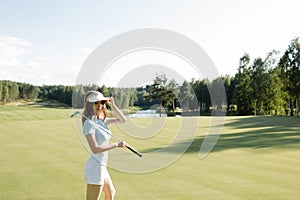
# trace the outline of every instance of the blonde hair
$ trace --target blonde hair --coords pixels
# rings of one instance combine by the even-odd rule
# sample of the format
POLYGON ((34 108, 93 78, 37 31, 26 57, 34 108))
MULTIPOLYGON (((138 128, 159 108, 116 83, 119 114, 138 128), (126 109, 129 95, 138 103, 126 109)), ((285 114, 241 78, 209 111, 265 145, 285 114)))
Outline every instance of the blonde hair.
MULTIPOLYGON (((90 95, 95 94, 96 94, 97 91, 90 91, 85 95, 84 100, 84 108, 83 115, 87 117, 88 119, 92 120, 92 119, 96 114, 94 110, 94 104, 96 103, 87 101, 87 99, 90 95)), ((103 110, 102 110, 104 114, 103 122, 105 123, 105 120, 107 116, 106 109, 105 105, 103 105, 103 110)), ((83 125, 86 120, 86 118, 82 117, 82 123, 83 125)))

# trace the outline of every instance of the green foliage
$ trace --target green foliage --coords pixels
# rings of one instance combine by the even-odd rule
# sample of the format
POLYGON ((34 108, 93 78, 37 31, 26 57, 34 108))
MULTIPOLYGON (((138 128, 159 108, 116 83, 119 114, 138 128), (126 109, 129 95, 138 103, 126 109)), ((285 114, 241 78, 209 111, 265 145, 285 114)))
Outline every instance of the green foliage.
POLYGON ((180 100, 180 107, 184 110, 188 111, 190 107, 190 102, 193 97, 193 95, 191 93, 191 89, 190 84, 186 81, 184 81, 182 85, 179 89, 179 92, 178 97, 180 100))
MULTIPOLYGON (((296 55, 299 55, 299 49, 297 49, 297 40, 293 40, 288 49, 280 59, 279 62, 277 56, 279 52, 275 51, 274 50, 267 54, 266 59, 258 58, 254 59, 253 63, 250 65, 250 56, 246 53, 240 60, 240 64, 238 72, 235 76, 235 80, 236 84, 234 90, 234 101, 237 106, 240 115, 259 114, 259 115, 284 114, 288 115, 288 111, 293 116, 293 105, 297 106, 297 99, 299 99, 299 88, 298 81, 300 74, 300 70, 299 66, 300 60, 296 55)), ((296 116, 298 112, 296 108, 296 116)))
POLYGON ((202 113, 209 112, 212 108, 222 112, 226 107, 228 114, 235 113, 241 115, 269 115, 276 114, 294 115, 298 116, 298 104, 300 96, 300 47, 299 38, 294 38, 280 59, 278 57, 279 52, 274 50, 268 53, 265 59, 259 57, 251 61, 249 54, 245 53, 240 59, 238 70, 234 77, 226 76, 219 77, 214 80, 209 80, 205 79, 199 80, 192 79, 191 82, 185 81, 180 85, 174 80, 169 80, 165 74, 157 74, 152 83, 143 87, 133 88, 113 88, 95 85, 78 85, 74 86, 52 85, 54 86, 44 85, 39 87, 24 83, 20 83, 4 80, 0 81, 0 102, 8 102, 20 100, 34 100, 38 98, 43 99, 55 100, 76 108, 82 108, 84 104, 83 100, 84 96, 88 91, 92 90, 101 91, 106 97, 113 96, 117 105, 122 109, 127 110, 131 107, 136 106, 145 108, 157 104, 169 112, 174 114, 176 107, 181 107, 183 111, 190 112, 199 111, 202 113))
POLYGON ((40 89, 39 91, 39 87, 29 84, 24 83, 20 83, 7 80, 0 80, 0 101, 3 102, 11 102, 16 101, 22 99, 29 101, 27 100, 31 100, 35 101, 38 96, 40 89))
POLYGON ((238 73, 235 76, 235 77, 237 84, 236 86, 234 95, 235 99, 238 109, 239 114, 242 115, 250 114, 251 110, 250 108, 251 102, 251 98, 250 96, 252 92, 252 89, 250 85, 251 83, 250 77, 250 73, 248 65, 250 61, 250 56, 246 53, 240 60, 240 65, 238 69, 238 73))
POLYGON ((291 43, 280 60, 278 66, 280 70, 280 77, 284 84, 284 89, 287 93, 288 95, 287 99, 288 103, 288 110, 293 117, 294 112, 293 111, 293 107, 296 107, 296 114, 298 117, 298 102, 300 95, 300 48, 299 37, 298 37, 294 39, 293 39, 291 43), (297 104, 294 106, 292 105, 297 104))
POLYGON ((191 83, 191 86, 193 90, 196 95, 197 101, 198 99, 198 104, 200 107, 200 109, 201 113, 206 112, 208 111, 211 104, 211 100, 209 92, 208 87, 210 83, 208 79, 199 80, 195 80, 193 79, 191 83))
POLYGON ((153 84, 148 86, 149 92, 146 98, 152 105, 157 104, 159 104, 160 110, 159 109, 160 114, 161 114, 163 107, 168 112, 172 111, 174 116, 175 111, 176 101, 179 97, 177 95, 177 85, 178 85, 175 80, 168 80, 166 74, 161 74, 157 75, 154 79, 154 83, 153 84))

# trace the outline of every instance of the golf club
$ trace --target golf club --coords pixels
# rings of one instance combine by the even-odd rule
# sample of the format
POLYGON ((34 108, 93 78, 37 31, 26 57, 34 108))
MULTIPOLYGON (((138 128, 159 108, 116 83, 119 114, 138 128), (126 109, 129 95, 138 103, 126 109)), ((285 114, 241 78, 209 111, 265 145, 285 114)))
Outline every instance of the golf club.
MULTIPOLYGON (((99 129, 103 131, 115 139, 119 142, 121 142, 121 140, 117 137, 113 135, 105 129, 97 124, 93 121, 88 118, 80 112, 79 111, 75 111, 70 117, 73 117, 77 115, 78 114, 80 115, 90 122, 94 127, 95 128, 99 130, 99 129)), ((144 156, 143 155, 132 148, 128 145, 127 147, 126 145, 126 148, 133 152, 135 154, 140 157, 144 156)))

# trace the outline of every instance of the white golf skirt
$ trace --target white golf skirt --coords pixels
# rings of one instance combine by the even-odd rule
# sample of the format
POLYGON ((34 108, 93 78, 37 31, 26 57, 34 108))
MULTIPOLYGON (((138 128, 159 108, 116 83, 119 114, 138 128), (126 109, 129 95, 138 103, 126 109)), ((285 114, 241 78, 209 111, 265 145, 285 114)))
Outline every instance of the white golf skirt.
POLYGON ((101 163, 96 159, 92 156, 87 160, 84 172, 85 179, 87 184, 99 185, 103 185, 104 183, 105 178, 109 177, 109 173, 108 173, 106 165, 104 165, 101 163))

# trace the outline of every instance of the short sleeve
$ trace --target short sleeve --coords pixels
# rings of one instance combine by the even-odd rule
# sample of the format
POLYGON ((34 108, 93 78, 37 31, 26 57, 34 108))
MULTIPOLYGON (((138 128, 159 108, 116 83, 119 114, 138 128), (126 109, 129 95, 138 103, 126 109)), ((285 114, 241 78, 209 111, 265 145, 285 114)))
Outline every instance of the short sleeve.
POLYGON ((95 128, 87 119, 84 123, 83 130, 83 132, 85 136, 91 134, 95 134, 95 128))

